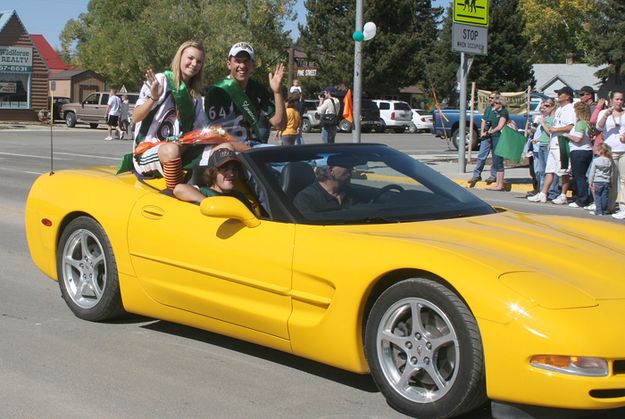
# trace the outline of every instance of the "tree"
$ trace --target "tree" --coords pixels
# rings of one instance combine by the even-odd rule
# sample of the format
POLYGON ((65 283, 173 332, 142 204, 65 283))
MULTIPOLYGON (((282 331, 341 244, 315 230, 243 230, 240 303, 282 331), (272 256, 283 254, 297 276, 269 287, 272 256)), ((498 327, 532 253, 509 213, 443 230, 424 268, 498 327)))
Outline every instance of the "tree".
POLYGON ((449 106, 454 106, 456 102, 456 98, 455 91, 457 84, 456 74, 460 64, 459 54, 451 50, 452 26, 452 8, 447 8, 447 16, 444 21, 436 41, 433 46, 433 51, 426 65, 426 78, 429 88, 434 88, 440 101, 444 98, 450 98, 449 106))
POLYGON ((616 84, 622 86, 625 82, 625 39, 623 35, 625 32, 625 4, 620 0, 600 0, 597 6, 597 12, 587 25, 589 42, 594 47, 590 50, 589 57, 589 63, 593 65, 599 65, 608 64, 606 68, 599 71, 597 75, 605 82, 608 78, 613 77, 616 84))
POLYGON ((575 56, 578 60, 586 62, 591 48, 586 35, 587 31, 586 22, 594 15, 597 8, 597 0, 520 0, 520 8, 525 18, 526 24, 523 34, 529 38, 533 53, 530 58, 535 62, 552 63, 565 61, 569 55, 575 56))
POLYGON ((238 41, 249 41, 254 45, 258 58, 258 79, 265 82, 267 69, 263 64, 263 60, 269 61, 273 57, 279 57, 289 45, 288 35, 281 30, 283 21, 292 18, 292 7, 295 0, 249 0, 238 2, 227 0, 214 0, 209 2, 200 0, 91 0, 86 13, 81 14, 77 20, 69 20, 61 35, 63 54, 71 57, 72 64, 92 70, 104 76, 110 84, 119 86, 123 84, 130 89, 138 89, 143 81, 145 70, 149 66, 158 71, 167 69, 179 45, 186 40, 193 39, 202 41, 206 50, 204 73, 205 79, 212 82, 226 74, 225 60, 227 52, 232 44, 238 41))
MULTIPOLYGON (((401 87, 408 86, 421 81, 425 76, 424 69, 437 33, 436 21, 442 12, 440 8, 433 8, 430 0, 396 0, 392 2, 385 0, 369 0, 366 4, 364 15, 364 22, 371 21, 377 25, 377 34, 373 40, 364 42, 363 47, 363 89, 372 95, 393 94, 401 87)), ((306 0, 307 22, 305 26, 300 26, 300 44, 310 58, 319 64, 318 79, 308 82, 307 89, 314 88, 318 89, 327 84, 333 85, 343 83, 350 86, 353 80, 354 42, 352 37, 355 27, 355 1, 331 0, 306 0)))
POLYGON ((476 56, 470 73, 469 78, 476 81, 478 87, 484 89, 497 89, 503 91, 521 91, 527 89, 528 85, 533 85, 535 82, 531 65, 531 51, 527 37, 523 35, 525 24, 523 16, 519 9, 519 0, 491 0, 489 9, 490 17, 488 32, 488 56, 476 56))

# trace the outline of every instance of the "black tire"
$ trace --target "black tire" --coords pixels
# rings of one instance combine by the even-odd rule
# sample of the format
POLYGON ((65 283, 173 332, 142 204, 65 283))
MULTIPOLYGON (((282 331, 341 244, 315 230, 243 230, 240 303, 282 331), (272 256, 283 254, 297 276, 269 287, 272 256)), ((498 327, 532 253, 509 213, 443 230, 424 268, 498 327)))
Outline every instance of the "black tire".
POLYGON ((348 120, 344 119, 343 119, 339 122, 338 127, 341 132, 343 132, 350 133, 352 130, 352 125, 348 120))
MULTIPOLYGON (((460 129, 456 128, 452 131, 451 142, 452 144, 455 149, 458 150, 459 134, 459 130, 460 129)), ((474 129, 473 134, 473 135, 471 139, 473 141, 472 144, 472 150, 476 150, 477 149, 478 141, 478 136, 474 129)), ((469 132, 470 128, 468 127, 466 129, 465 140, 468 150, 469 132)))
POLYGON ((96 129, 98 126, 98 124, 96 123, 90 123, 89 125, 91 129, 96 129))
POLYGON ((365 329, 365 352, 374 381, 392 407, 405 414, 421 418, 439 418, 456 416, 480 406, 486 401, 485 373, 482 344, 477 322, 465 304, 451 290, 432 280, 421 278, 413 278, 396 283, 383 292, 373 305, 368 317, 365 329), (419 316, 419 322, 412 321, 415 316, 419 316), (410 371, 405 370, 410 365, 410 371))
POLYGON ((418 131, 417 127, 416 126, 412 121, 408 127, 408 132, 411 133, 417 133, 418 131))
POLYGON ((302 122, 302 126, 301 131, 305 133, 306 133, 310 132, 312 127, 311 124, 310 120, 307 118, 303 118, 302 122))
POLYGON ((72 112, 67 112, 65 116, 66 126, 70 128, 71 128, 75 127, 76 123, 76 117, 74 113, 72 112))
POLYGON ((114 256, 110 242, 102 226, 90 217, 82 216, 71 221, 64 229, 60 238, 57 250, 57 271, 62 297, 72 312, 81 319, 92 321, 104 321, 118 317, 124 313, 119 286, 118 273, 114 256))
POLYGON ((404 126, 400 127, 397 127, 393 128, 394 132, 397 133, 404 133, 406 131, 406 127, 404 126))

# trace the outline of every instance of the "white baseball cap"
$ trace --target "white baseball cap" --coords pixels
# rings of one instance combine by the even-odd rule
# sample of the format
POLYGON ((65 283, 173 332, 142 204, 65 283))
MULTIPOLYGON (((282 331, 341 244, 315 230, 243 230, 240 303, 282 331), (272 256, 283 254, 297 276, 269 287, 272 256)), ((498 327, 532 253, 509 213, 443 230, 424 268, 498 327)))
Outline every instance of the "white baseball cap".
POLYGON ((229 57, 234 56, 235 56, 240 53, 243 52, 247 53, 252 61, 255 61, 255 55, 253 47, 248 43, 244 42, 238 42, 232 46, 229 52, 229 57))

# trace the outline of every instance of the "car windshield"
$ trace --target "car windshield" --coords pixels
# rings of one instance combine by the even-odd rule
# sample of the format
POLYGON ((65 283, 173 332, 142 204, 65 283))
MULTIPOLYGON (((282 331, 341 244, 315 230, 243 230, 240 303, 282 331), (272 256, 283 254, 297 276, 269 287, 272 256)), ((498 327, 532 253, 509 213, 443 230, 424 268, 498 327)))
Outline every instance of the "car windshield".
POLYGON ((344 145, 313 145, 282 147, 266 147, 253 149, 245 153, 245 157, 256 170, 267 190, 262 193, 273 208, 279 207, 290 217, 274 216, 277 221, 292 221, 305 224, 373 224, 432 220, 491 214, 495 212, 493 208, 450 180, 409 156, 384 145, 372 144, 348 144, 344 145), (328 179, 335 184, 340 183, 341 204, 325 187, 328 179))

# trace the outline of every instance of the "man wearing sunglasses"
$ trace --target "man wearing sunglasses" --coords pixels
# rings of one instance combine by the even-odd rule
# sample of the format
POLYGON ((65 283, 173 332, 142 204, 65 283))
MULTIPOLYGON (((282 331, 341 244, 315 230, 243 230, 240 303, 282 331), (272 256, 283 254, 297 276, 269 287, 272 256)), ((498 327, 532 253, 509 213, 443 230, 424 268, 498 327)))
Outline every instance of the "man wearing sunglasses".
MULTIPOLYGON (((486 160, 491 152, 494 158, 494 147, 492 147, 492 138, 487 133, 491 127, 486 125, 493 110, 493 105, 494 101, 500 98, 500 92, 497 90, 492 90, 489 95, 489 103, 485 110, 481 123, 481 139, 476 166, 473 172, 472 178, 468 182, 470 188, 473 188, 478 181, 481 181, 481 173, 484 168, 486 160)), ((489 185, 492 183, 496 182, 496 173, 495 166, 491 164, 490 176, 485 182, 489 185)))

